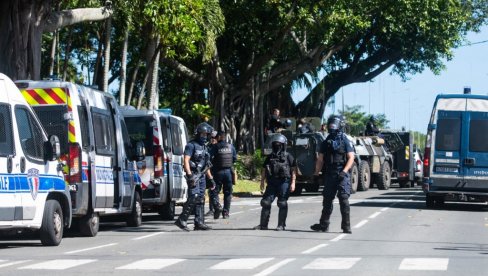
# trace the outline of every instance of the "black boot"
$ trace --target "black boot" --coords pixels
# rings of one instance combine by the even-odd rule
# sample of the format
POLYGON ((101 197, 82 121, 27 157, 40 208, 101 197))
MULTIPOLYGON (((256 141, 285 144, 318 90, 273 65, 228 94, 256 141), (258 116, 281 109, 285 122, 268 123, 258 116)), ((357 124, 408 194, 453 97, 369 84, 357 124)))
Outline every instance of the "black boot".
POLYGON ((268 225, 270 214, 270 209, 266 208, 262 208, 261 213, 260 219, 260 223, 259 225, 254 227, 253 229, 258 230, 266 230, 268 229, 268 225))
POLYGON ((331 212, 331 210, 323 208, 319 224, 315 224, 311 226, 310 225, 311 230, 321 232, 328 232, 329 228, 331 212))
POLYGON ((276 231, 284 231, 286 226, 286 221, 288 209, 287 207, 281 207, 283 208, 279 208, 278 221, 278 225, 276 229, 276 231))
POLYGON ((222 213, 222 207, 218 201, 214 203, 214 219, 218 219, 222 213))
POLYGON ((350 208, 348 200, 342 200, 344 201, 340 201, 341 209, 341 218, 342 216, 341 228, 343 231, 343 233, 351 234, 352 232, 350 224, 350 208))
POLYGON ((205 224, 204 217, 204 206, 202 203, 201 205, 197 205, 195 209, 195 221, 194 230, 203 230, 203 231, 212 229, 211 227, 205 224))
POLYGON ((195 205, 195 198, 194 198, 190 196, 183 206, 183 208, 182 212, 178 218, 175 222, 175 225, 179 227, 181 229, 187 231, 189 231, 189 227, 188 229, 187 224, 188 217, 189 217, 192 210, 194 209, 195 205))

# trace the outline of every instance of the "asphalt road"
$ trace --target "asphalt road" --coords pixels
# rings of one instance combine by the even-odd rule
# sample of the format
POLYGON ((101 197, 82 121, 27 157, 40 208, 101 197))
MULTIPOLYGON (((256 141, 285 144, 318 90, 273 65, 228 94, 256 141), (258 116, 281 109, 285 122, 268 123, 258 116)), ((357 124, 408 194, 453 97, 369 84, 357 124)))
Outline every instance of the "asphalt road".
MULTIPOLYGON (((121 223, 108 222, 102 224, 99 234, 93 238, 78 237, 74 232, 68 232, 59 247, 43 247, 33 235, 24 235, 16 239, 0 240, 0 275, 30 275, 40 273, 51 275, 99 275, 106 274, 129 275, 153 274, 162 275, 333 275, 488 275, 488 206, 479 204, 447 204, 443 210, 428 210, 424 208, 424 197, 420 189, 391 189, 387 191, 372 190, 355 194, 351 196, 353 233, 349 235, 340 232, 340 207, 336 204, 329 233, 316 233, 308 229, 311 224, 318 222, 322 199, 320 194, 307 194, 290 198, 286 232, 251 230, 259 221, 260 207, 258 198, 234 198, 230 219, 206 220, 215 230, 183 232, 169 222, 160 221, 155 214, 145 214, 142 227, 130 228, 121 223)), ((277 206, 273 204, 270 227, 277 224, 277 206)))

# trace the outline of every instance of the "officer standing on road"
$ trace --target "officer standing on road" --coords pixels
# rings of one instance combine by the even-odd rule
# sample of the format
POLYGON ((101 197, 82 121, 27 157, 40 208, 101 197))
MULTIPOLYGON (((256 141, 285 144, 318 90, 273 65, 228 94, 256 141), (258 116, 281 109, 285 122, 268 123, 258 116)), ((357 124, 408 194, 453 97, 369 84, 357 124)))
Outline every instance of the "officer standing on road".
POLYGON ((210 157, 206 146, 207 140, 213 130, 213 129, 208 123, 202 123, 197 126, 195 133, 195 138, 186 145, 184 152, 184 169, 186 174, 186 178, 190 189, 189 196, 185 204, 184 204, 182 212, 174 224, 183 230, 188 231, 187 221, 192 209, 195 208, 194 230, 210 230, 211 228, 204 223, 204 194, 206 187, 206 180, 205 173, 210 183, 211 181, 215 187, 215 182, 209 169, 211 165, 210 161, 210 157))
POLYGON ((287 200, 288 200, 290 192, 293 192, 295 188, 296 170, 296 162, 292 156, 286 152, 286 148, 287 140, 285 136, 281 134, 276 134, 271 137, 272 153, 266 157, 261 174, 261 190, 264 190, 264 182, 266 178, 267 184, 266 189, 263 195, 261 202, 262 209, 260 219, 260 224, 253 228, 257 230, 267 230, 271 211, 271 206, 275 198, 278 198, 277 204, 279 208, 277 232, 285 230, 288 210, 287 200))
MULTIPOLYGON (((215 215, 214 210, 214 205, 213 190, 215 189, 207 189, 207 192, 209 200, 209 211, 205 214, 206 218, 207 216, 211 216, 213 217, 215 215)), ((217 140, 217 131, 213 130, 211 134, 210 145, 209 143, 208 149, 209 153, 213 151, 213 149, 216 145, 218 141, 217 140)))
POLYGON ((315 224, 311 226, 311 230, 318 231, 327 232, 329 228, 330 219, 333 209, 333 201, 337 194, 339 201, 342 220, 341 227, 344 233, 352 233, 350 223, 350 209, 349 200, 351 189, 350 177, 348 172, 354 163, 354 150, 351 143, 343 132, 345 124, 341 116, 332 115, 328 120, 327 125, 329 134, 322 144, 316 164, 315 172, 316 176, 325 166, 325 184, 323 192, 323 207, 319 224, 315 224))
MULTIPOLYGON (((220 130, 217 134, 218 143, 211 149, 210 153, 213 166, 212 169, 212 174, 215 178, 217 186, 212 192, 211 198, 217 201, 214 206, 216 205, 220 206, 219 199, 219 193, 223 188, 224 198, 224 204, 222 213, 222 217, 225 219, 229 218, 230 207, 232 198, 233 184, 232 169, 233 165, 237 160, 237 156, 236 151, 233 145, 225 141, 226 137, 226 133, 220 130)), ((219 218, 219 213, 215 212, 214 219, 219 218)))

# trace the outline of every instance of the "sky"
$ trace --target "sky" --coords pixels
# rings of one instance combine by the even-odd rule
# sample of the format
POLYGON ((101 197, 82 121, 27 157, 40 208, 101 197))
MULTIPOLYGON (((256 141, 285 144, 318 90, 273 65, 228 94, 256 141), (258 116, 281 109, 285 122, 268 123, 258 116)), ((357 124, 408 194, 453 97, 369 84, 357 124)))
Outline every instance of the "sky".
MULTIPOLYGON (((478 33, 468 33, 467 40, 473 44, 467 46, 463 46, 454 50, 454 58, 450 61, 445 61, 446 68, 438 75, 434 75, 430 70, 426 70, 422 73, 410 76, 409 80, 403 82, 399 76, 390 74, 391 70, 387 70, 370 82, 349 85, 341 88, 335 96, 335 113, 341 110, 343 105, 348 106, 362 105, 362 111, 371 114, 385 114, 389 122, 388 127, 392 129, 400 129, 404 126, 406 130, 418 131, 426 134, 427 125, 435 98, 439 94, 463 94, 463 88, 467 86, 471 87, 472 94, 488 95, 488 42, 474 44, 478 42, 488 41, 488 25, 478 33)), ((291 94, 296 103, 305 97, 308 93, 306 89, 297 89, 291 94)), ((333 112, 333 108, 327 105, 326 116, 333 112)))

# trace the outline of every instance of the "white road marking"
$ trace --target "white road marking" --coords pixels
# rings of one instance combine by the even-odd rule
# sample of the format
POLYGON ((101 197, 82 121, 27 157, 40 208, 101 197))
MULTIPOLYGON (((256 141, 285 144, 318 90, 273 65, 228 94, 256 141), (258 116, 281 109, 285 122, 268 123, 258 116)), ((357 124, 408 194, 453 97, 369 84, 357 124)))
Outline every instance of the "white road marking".
POLYGON ((244 213, 244 211, 240 211, 236 212, 231 212, 230 215, 234 215, 244 213))
POLYGON ((342 239, 348 235, 346 234, 341 234, 335 238, 330 240, 330 241, 335 242, 336 242, 342 239))
POLYGON ((24 260, 20 261, 17 261, 9 262, 1 264, 0 263, 0 268, 11 266, 27 262, 32 261, 30 260, 24 260))
POLYGON ((386 207, 384 208, 383 208, 379 211, 383 212, 386 211, 391 207, 386 207))
POLYGON ((320 244, 316 246, 302 252, 300 253, 303 254, 309 254, 315 251, 320 249, 321 248, 328 246, 328 244, 320 244))
POLYGON ((381 212, 375 212, 375 213, 371 215, 367 218, 372 219, 373 219, 377 217, 377 216, 381 214, 381 212))
POLYGON ((257 208, 249 209, 249 211, 261 210, 263 208, 261 207, 257 208))
POLYGON ((138 261, 126 265, 115 268, 115 269, 136 270, 154 270, 161 269, 165 267, 170 266, 186 260, 184 259, 146 259, 138 261))
POLYGON ((281 267, 297 259, 294 258, 288 258, 264 270, 259 273, 254 275, 255 276, 266 276, 272 273, 277 270, 281 267))
POLYGON ((134 240, 140 240, 151 237, 162 234, 164 234, 164 232, 156 232, 158 233, 154 233, 139 237, 131 239, 134 240))
POLYGON ((25 266, 18 269, 37 269, 58 270, 62 270, 78 266, 97 261, 98 260, 90 259, 79 259, 75 260, 65 259, 56 259, 58 260, 54 260, 33 264, 34 265, 25 266))
POLYGON ((399 270, 429 270, 446 271, 448 266, 449 259, 447 258, 404 258, 399 267, 399 270))
POLYGON ((236 259, 230 259, 219 263, 209 268, 209 269, 218 270, 236 270, 249 269, 253 269, 257 267, 274 259, 275 258, 240 258, 236 259))
POLYGON ((328 270, 344 270, 349 269, 357 263, 362 258, 318 258, 313 261, 302 268, 305 269, 328 270))
POLYGON ((369 220, 363 220, 361 221, 352 228, 359 228, 366 224, 368 221, 369 220))
POLYGON ((292 200, 288 200, 287 202, 291 204, 298 203, 302 203, 305 201, 302 199, 296 199, 292 200))
POLYGON ((119 243, 110 243, 112 244, 108 244, 94 247, 78 250, 73 251, 65 252, 65 254, 71 254, 87 251, 93 250, 106 247, 117 245, 119 243))

